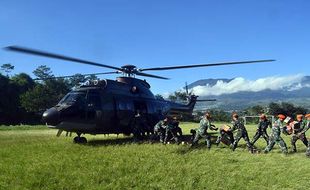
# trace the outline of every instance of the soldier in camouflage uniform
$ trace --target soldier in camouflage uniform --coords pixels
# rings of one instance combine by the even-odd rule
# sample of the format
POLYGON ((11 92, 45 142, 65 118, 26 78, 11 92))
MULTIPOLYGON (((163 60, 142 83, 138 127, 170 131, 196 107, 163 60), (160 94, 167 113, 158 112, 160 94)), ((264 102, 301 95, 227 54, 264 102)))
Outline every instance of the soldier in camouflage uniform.
POLYGON ((303 115, 297 115, 296 119, 297 119, 298 124, 298 128, 295 127, 293 130, 293 133, 291 139, 292 151, 297 153, 296 142, 299 138, 307 148, 308 146, 308 141, 305 134, 306 130, 303 130, 306 128, 307 122, 303 120, 303 115))
POLYGON ((233 125, 231 129, 228 130, 231 131, 236 131, 236 134, 234 138, 234 142, 232 143, 231 147, 233 151, 235 150, 238 144, 242 137, 246 142, 246 144, 249 150, 252 151, 253 151, 252 146, 249 139, 247 131, 243 123, 239 118, 238 114, 234 113, 232 119, 233 119, 232 123, 233 125))
POLYGON ((133 118, 132 117, 131 126, 134 139, 135 143, 136 142, 143 139, 142 132, 143 134, 143 119, 140 113, 140 110, 136 110, 136 112, 133 118))
POLYGON ((174 139, 175 142, 179 144, 179 139, 177 133, 178 130, 177 129, 178 125, 175 125, 178 123, 176 123, 170 118, 169 117, 167 124, 166 130, 165 131, 165 135, 164 144, 166 144, 170 139, 174 139))
POLYGON ((211 116, 208 112, 204 115, 204 116, 200 121, 199 128, 195 129, 196 132, 192 143, 192 146, 197 145, 200 138, 205 138, 206 144, 207 144, 207 148, 211 149, 211 138, 210 133, 209 135, 207 131, 208 129, 213 130, 217 130, 214 125, 211 125, 211 120, 210 122, 211 116))
POLYGON ((164 141, 166 129, 168 122, 168 117, 165 117, 165 119, 160 121, 155 125, 154 130, 154 134, 158 136, 159 136, 160 140, 161 143, 165 142, 164 141))
POLYGON ((282 133, 285 127, 284 118, 285 120, 286 116, 282 114, 279 114, 278 116, 278 120, 276 120, 272 127, 272 131, 269 139, 269 143, 267 147, 265 148, 264 152, 266 153, 270 152, 276 143, 279 145, 283 153, 287 154, 288 152, 287 147, 285 142, 280 135, 281 135, 281 131, 282 133))
POLYGON ((260 117, 260 121, 257 127, 257 129, 256 134, 255 134, 251 143, 252 145, 253 146, 258 139, 262 136, 265 140, 268 146, 269 137, 267 133, 267 130, 268 126, 271 127, 271 123, 267 118, 265 114, 261 114, 260 117))
MULTIPOLYGON (((307 119, 307 122, 305 127, 303 131, 305 134, 310 127, 310 114, 308 114, 304 117, 307 119)), ((308 141, 308 147, 306 151, 306 156, 310 157, 310 144, 308 141)))

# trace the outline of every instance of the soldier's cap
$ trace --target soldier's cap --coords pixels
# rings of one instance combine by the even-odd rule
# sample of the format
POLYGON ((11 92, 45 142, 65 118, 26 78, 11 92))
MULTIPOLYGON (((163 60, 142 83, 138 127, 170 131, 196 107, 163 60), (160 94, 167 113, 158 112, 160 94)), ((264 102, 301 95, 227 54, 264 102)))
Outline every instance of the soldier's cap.
POLYGON ((301 114, 299 114, 295 117, 298 119, 302 119, 303 117, 303 115, 301 114))
POLYGON ((260 117, 261 119, 265 119, 266 117, 266 115, 265 114, 261 114, 260 117))
POLYGON ((277 117, 281 119, 285 119, 287 117, 285 115, 281 114, 280 113, 277 117))
POLYGON ((308 114, 307 115, 306 113, 305 118, 310 118, 310 113, 308 114))

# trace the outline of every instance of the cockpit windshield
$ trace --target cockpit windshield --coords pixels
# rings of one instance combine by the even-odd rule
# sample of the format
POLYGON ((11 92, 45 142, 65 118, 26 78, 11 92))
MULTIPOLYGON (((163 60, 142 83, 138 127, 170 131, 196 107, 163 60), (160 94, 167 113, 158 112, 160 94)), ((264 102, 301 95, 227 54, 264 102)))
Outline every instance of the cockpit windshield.
POLYGON ((86 95, 86 91, 74 91, 69 93, 58 103, 61 104, 73 104, 77 102, 81 102, 85 103, 86 99, 85 101, 86 95))

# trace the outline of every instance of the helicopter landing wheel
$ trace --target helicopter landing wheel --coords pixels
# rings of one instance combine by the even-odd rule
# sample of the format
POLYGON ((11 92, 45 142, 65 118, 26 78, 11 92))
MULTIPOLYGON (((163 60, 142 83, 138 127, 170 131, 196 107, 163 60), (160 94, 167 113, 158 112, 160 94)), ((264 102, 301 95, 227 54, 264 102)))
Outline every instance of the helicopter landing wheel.
POLYGON ((84 137, 76 136, 78 137, 76 137, 73 139, 74 143, 80 144, 84 144, 87 143, 87 139, 84 137))

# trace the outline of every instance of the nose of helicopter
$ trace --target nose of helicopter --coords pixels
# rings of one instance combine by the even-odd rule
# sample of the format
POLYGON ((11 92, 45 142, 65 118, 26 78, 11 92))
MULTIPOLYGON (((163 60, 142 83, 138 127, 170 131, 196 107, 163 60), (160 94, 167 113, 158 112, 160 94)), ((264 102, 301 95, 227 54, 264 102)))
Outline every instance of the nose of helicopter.
POLYGON ((47 125, 57 126, 55 125, 59 124, 59 111, 55 108, 51 108, 47 110, 43 113, 42 118, 43 122, 49 124, 47 125))

